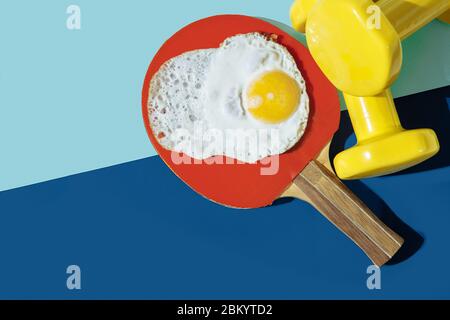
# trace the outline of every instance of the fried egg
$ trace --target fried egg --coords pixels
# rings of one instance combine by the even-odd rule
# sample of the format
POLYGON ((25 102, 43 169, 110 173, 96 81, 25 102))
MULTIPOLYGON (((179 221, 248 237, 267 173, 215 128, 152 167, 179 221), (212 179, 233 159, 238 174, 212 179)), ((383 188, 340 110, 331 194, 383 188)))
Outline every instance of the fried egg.
POLYGON ((224 156, 248 163, 254 163, 268 156, 284 153, 295 145, 303 135, 308 121, 309 103, 305 82, 292 56, 285 47, 259 33, 247 33, 228 38, 217 48, 190 51, 166 61, 151 80, 148 104, 150 124, 159 143, 166 149, 186 154, 195 159, 204 159, 214 156, 224 156))

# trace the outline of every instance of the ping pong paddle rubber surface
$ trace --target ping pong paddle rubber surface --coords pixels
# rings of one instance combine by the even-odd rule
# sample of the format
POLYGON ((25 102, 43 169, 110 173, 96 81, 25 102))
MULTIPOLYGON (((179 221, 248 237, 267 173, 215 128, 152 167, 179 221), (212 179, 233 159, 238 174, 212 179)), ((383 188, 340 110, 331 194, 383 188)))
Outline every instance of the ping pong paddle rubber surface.
POLYGON ((176 175, 197 192, 212 201, 226 206, 238 208, 256 208, 271 205, 292 183, 305 166, 318 155, 331 139, 338 127, 340 118, 340 109, 337 91, 321 71, 306 48, 289 34, 269 23, 256 18, 239 15, 221 15, 207 18, 197 21, 183 28, 164 43, 153 59, 148 69, 143 86, 142 97, 142 109, 145 126, 149 137, 154 147, 160 156, 176 175), (189 163, 177 164, 172 160, 171 151, 164 149, 158 142, 150 125, 148 110, 149 87, 152 77, 166 61, 187 51, 219 47, 226 38, 236 35, 252 32, 258 32, 268 35, 273 34, 277 36, 277 42, 286 47, 294 58, 305 80, 307 90, 310 100, 310 113, 307 127, 303 136, 297 145, 287 152, 264 160, 278 161, 278 169, 275 174, 269 175, 260 174, 270 161, 259 162, 255 164, 238 164, 232 159, 226 159, 233 164, 217 164, 196 163, 194 159, 189 163))

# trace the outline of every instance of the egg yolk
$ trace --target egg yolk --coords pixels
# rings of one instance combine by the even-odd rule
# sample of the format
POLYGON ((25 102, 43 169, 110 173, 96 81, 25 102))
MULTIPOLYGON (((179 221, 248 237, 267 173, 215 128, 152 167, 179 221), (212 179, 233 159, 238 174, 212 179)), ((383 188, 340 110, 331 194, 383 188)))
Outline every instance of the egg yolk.
POLYGON ((247 109, 254 118, 260 121, 272 124, 282 123, 286 120, 298 109, 301 95, 301 90, 297 81, 284 72, 280 71, 268 71, 259 76, 251 82, 246 92, 247 104, 247 109))

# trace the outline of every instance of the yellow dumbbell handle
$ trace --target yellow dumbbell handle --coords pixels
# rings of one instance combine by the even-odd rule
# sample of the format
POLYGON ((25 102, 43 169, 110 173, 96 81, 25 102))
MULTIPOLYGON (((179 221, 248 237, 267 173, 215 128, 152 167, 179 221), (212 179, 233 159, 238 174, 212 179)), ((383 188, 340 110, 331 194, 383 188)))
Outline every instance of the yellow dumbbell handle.
POLYGON ((402 0, 378 0, 377 4, 396 30, 401 39, 405 39, 419 29, 446 12, 449 8, 450 0, 410 0, 406 1, 402 0))
POLYGON ((391 90, 387 89, 382 93, 376 96, 370 97, 356 97, 344 93, 344 98, 347 105, 349 114, 352 120, 353 127, 359 143, 361 143, 380 136, 400 131, 402 129, 398 115, 396 111, 392 95, 391 90))

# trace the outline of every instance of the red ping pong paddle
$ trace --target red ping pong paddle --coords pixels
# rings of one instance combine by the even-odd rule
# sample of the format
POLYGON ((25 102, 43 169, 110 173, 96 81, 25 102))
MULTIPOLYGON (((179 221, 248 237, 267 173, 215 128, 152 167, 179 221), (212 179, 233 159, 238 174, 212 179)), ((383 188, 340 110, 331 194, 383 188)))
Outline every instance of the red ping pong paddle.
POLYGON ((172 36, 159 50, 150 65, 144 81, 142 97, 142 109, 145 126, 149 137, 154 147, 160 156, 176 175, 198 193, 215 202, 226 206, 238 208, 256 208, 270 205, 279 197, 295 197, 308 202, 312 205, 359 246, 376 265, 381 266, 395 254, 403 243, 403 239, 381 222, 334 174, 331 167, 328 154, 330 142, 339 125, 340 115, 339 102, 336 89, 322 73, 305 47, 285 32, 271 24, 255 18, 238 15, 221 15, 207 18, 188 25, 172 36), (158 142, 150 125, 148 103, 150 80, 164 62, 187 51, 218 47, 227 37, 250 32, 258 32, 278 35, 277 42, 285 46, 295 59, 306 82, 307 91, 310 98, 310 114, 308 124, 304 135, 294 148, 283 154, 264 160, 278 161, 278 171, 274 175, 261 175, 261 173, 270 161, 261 161, 255 164, 239 164, 232 160, 223 164, 208 162, 196 162, 177 164, 172 161, 171 151, 163 148, 158 142))

